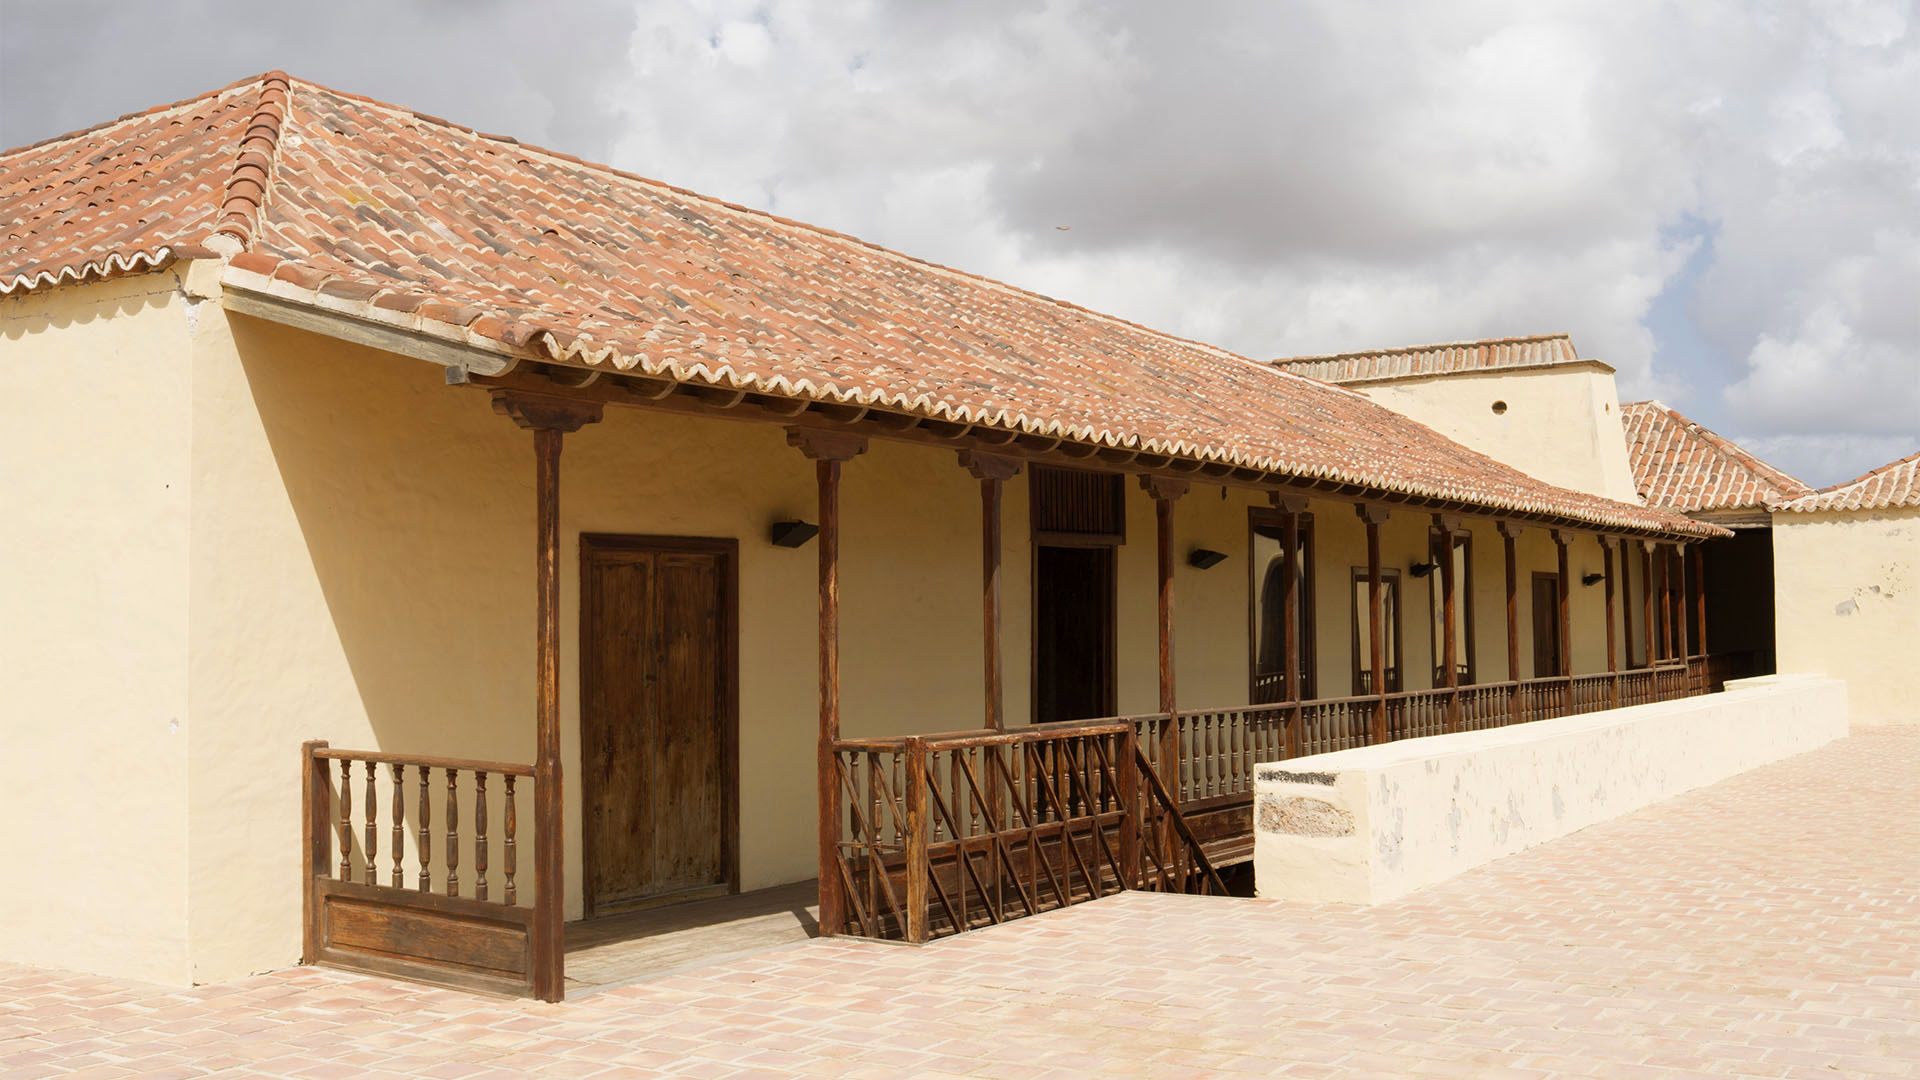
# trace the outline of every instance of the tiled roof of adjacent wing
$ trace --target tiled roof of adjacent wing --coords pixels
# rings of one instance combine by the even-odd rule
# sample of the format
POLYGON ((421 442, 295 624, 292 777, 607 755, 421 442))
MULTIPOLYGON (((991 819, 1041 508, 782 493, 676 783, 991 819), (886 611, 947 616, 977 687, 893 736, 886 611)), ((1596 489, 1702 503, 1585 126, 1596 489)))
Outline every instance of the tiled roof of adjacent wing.
POLYGON ((251 79, 199 97, 122 117, 116 121, 0 154, 0 235, 6 242, 0 260, 0 295, 42 285, 157 267, 180 255, 205 255, 204 242, 222 231, 244 242, 250 233, 252 214, 265 195, 272 150, 284 106, 286 81, 251 79))
MULTIPOLYGON (((227 268, 227 283, 374 317, 406 312, 414 326, 550 361, 985 425, 1405 495, 1618 529, 1717 535, 1719 530, 1667 513, 1557 488, 1495 462, 1353 392, 1285 374, 1265 364, 836 234, 284 76, 268 75, 251 92, 227 90, 173 109, 226 119, 196 123, 201 152, 137 174, 162 197, 197 192, 194 210, 177 209, 172 221, 231 232, 249 245, 227 268), (274 129, 264 197, 238 179, 246 130, 274 129)), ((0 174, 77 168, 161 124, 156 112, 27 151, 36 163, 0 162, 0 174)), ((18 249, 33 267, 81 255, 44 228, 18 249)), ((139 201, 120 197, 110 207, 130 234, 179 235, 144 223, 139 201)), ((96 227, 95 251, 123 242, 111 227, 96 227)))
POLYGON ((1771 466, 1734 443, 1656 400, 1622 404, 1622 419, 1637 487, 1649 504, 1684 512, 1708 510, 1761 508, 1807 494, 1811 487, 1771 466))
POLYGON ((1324 381, 1343 384, 1481 371, 1544 367, 1580 361, 1569 334, 1552 334, 1399 348, 1275 360, 1273 365, 1289 372, 1324 381))
POLYGON ((1776 508, 1796 512, 1842 510, 1869 510, 1920 507, 1920 451, 1880 467, 1854 480, 1808 494, 1776 508))

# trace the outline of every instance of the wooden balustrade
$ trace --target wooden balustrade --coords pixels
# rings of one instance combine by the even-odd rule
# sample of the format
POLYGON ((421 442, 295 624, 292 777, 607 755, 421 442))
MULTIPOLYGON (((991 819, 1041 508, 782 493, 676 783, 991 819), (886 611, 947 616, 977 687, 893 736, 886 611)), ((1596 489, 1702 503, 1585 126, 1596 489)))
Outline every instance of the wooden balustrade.
POLYGON ((1207 850, 1249 830, 1255 767, 1260 763, 1369 745, 1376 709, 1383 709, 1390 740, 1492 728, 1611 707, 1617 691, 1623 704, 1685 696, 1701 679, 1686 664, 1641 671, 1543 678, 1311 701, 1160 713, 1004 731, 985 730, 910 737, 836 739, 832 752, 842 802, 833 867, 847 905, 850 933, 876 938, 923 941, 1092 899, 1123 888, 1224 891, 1207 850))
POLYGON ((518 884, 518 799, 534 797, 532 765, 333 749, 316 741, 303 746, 307 878, 305 959, 471 989, 530 994, 536 962, 531 931, 536 908, 563 900, 531 889, 533 905, 521 905, 518 884), (496 843, 501 851, 501 899, 492 899, 489 872, 496 843), (462 803, 471 808, 470 833, 461 833, 462 803), (490 832, 495 807, 502 811, 503 834, 490 832), (379 846, 384 807, 388 848, 383 861, 379 846), (435 803, 444 800, 440 833, 435 832, 435 803), (462 863, 472 868, 471 885, 461 882, 462 863), (503 778, 500 788, 488 788, 491 776, 503 778))
POLYGON ((332 847, 338 852, 334 879, 409 891, 433 891, 435 842, 443 858, 442 884, 446 896, 470 895, 481 902, 489 899, 489 850, 497 840, 506 852, 503 886, 507 893, 517 895, 515 847, 517 843, 517 780, 532 781, 532 766, 444 758, 410 757, 371 752, 316 748, 311 757, 337 771, 337 781, 327 786, 333 797, 329 817, 335 824, 332 847), (505 815, 505 835, 489 836, 489 774, 502 775, 507 781, 500 805, 505 815), (382 886, 381 856, 379 852, 381 789, 384 785, 389 823, 389 883, 382 886), (444 787, 445 809, 444 833, 435 838, 432 818, 433 786, 444 787), (460 832, 460 805, 470 798, 472 833, 463 837, 460 832), (363 785, 358 822, 361 845, 354 848, 356 804, 352 793, 356 784, 363 785), (458 874, 464 854, 475 874, 471 887, 463 888, 458 874), (407 798, 410 777, 418 780, 417 796, 407 798), (406 884, 409 863, 416 872, 411 889, 406 884), (385 783, 381 784, 381 765, 387 766, 385 783), (411 830, 407 819, 409 809, 414 811, 411 830))
MULTIPOLYGON (((863 936, 918 942, 1098 898, 1126 888, 1220 889, 1218 878, 1181 817, 1175 800, 1144 762, 1133 722, 1107 721, 995 732, 988 730, 901 738, 836 740, 833 753, 846 811, 837 825, 836 869, 848 906, 850 932, 863 936)), ((1230 784, 1232 764, 1253 754, 1248 746, 1228 754, 1230 726, 1217 718, 1191 724, 1187 746, 1213 750, 1213 766, 1194 773, 1195 791, 1230 784)))
POLYGON ((1697 695, 1718 688, 1712 658, 1695 656, 1686 662, 1613 673, 1548 677, 1371 695, 1193 711, 1122 718, 1136 726, 1146 765, 1158 772, 1185 812, 1230 800, 1252 798, 1252 765, 1368 745, 1370 721, 1376 705, 1384 702, 1390 740, 1438 735, 1446 731, 1450 713, 1457 718, 1458 730, 1481 730, 1613 708, 1617 689, 1620 707, 1697 695), (1160 736, 1169 722, 1176 726, 1179 757, 1175 770, 1162 769, 1160 736))

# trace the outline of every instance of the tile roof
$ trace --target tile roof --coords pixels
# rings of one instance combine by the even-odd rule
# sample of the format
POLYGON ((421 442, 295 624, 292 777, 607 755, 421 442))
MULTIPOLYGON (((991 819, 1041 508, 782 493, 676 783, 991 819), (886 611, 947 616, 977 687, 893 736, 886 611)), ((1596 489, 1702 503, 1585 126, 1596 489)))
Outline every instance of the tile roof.
POLYGON ((1536 368, 1581 362, 1569 335, 1562 333, 1409 347, 1273 360, 1275 366, 1292 373, 1333 383, 1346 384, 1482 371, 1536 368))
POLYGON ((1920 507, 1920 451, 1880 467, 1854 480, 1802 496, 1775 508, 1795 512, 1842 510, 1871 510, 1920 507))
POLYGON ((110 258, 164 259, 169 246, 218 243, 217 232, 246 245, 224 272, 229 284, 533 359, 996 427, 1364 489, 1367 497, 1403 496, 1624 531, 1719 536, 1720 530, 1665 512, 1557 488, 1493 461, 1353 392, 1286 374, 1266 364, 819 229, 274 73, 203 97, 0 156, 0 219, 13 242, 0 260, 0 283, 18 290, 112 268, 110 258))
POLYGON ((1758 509, 1812 492, 1810 486, 1762 461, 1732 441, 1696 423, 1665 404, 1656 400, 1622 404, 1621 413, 1637 488, 1649 504, 1684 512, 1729 509, 1758 509))

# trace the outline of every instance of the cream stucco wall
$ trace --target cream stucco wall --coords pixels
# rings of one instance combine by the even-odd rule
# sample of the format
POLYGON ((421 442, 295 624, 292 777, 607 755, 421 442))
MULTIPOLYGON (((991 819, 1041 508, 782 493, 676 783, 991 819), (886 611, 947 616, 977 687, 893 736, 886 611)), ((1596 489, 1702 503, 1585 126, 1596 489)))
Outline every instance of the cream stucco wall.
POLYGON ((1846 681, 1853 720, 1860 725, 1920 724, 1920 712, 1911 687, 1920 668, 1920 508, 1871 512, 1775 513, 1772 534, 1774 548, 1777 663, 1783 673, 1820 673, 1846 681))
POLYGON ((1585 362, 1554 367, 1457 373, 1358 385, 1354 387, 1379 403, 1409 416, 1455 440, 1536 477, 1561 486, 1632 503, 1640 502, 1628 455, 1613 374, 1604 364, 1585 362), (1506 402, 1504 413, 1493 412, 1494 402, 1506 402))
POLYGON ((1513 727, 1430 737, 1305 757, 1258 768, 1256 776, 1255 869, 1258 895, 1269 898, 1364 904, 1383 903, 1491 861, 1772 761, 1816 748, 1848 733, 1847 700, 1842 684, 1827 678, 1773 676, 1730 685, 1727 693, 1549 720, 1513 727))
POLYGON ((172 273, 63 287, 0 301, 0 458, 6 462, 5 512, 0 517, 0 656, 0 756, 8 765, 0 789, 0 819, 9 823, 6 859, 0 859, 0 957, 31 963, 178 983, 188 976, 186 777, 188 755, 187 614, 189 481, 190 307, 172 273))

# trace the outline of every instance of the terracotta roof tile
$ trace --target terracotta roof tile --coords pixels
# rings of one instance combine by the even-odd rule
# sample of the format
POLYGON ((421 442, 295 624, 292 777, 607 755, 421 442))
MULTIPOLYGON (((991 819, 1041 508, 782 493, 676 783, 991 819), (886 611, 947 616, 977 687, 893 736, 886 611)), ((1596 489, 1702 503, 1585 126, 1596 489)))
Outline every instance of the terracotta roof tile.
POLYGON ((149 270, 169 262, 183 243, 202 247, 219 226, 244 239, 261 192, 272 144, 248 134, 272 85, 272 77, 247 80, 200 97, 124 117, 112 123, 0 154, 0 232, 6 254, 0 256, 0 295, 26 288, 123 272, 149 270), (236 155, 251 150, 244 175, 236 169, 236 155))
POLYGON ((1581 362, 1569 335, 1563 333, 1397 348, 1274 360, 1275 366, 1292 373, 1333 383, 1348 384, 1480 371, 1541 367, 1581 362))
MULTIPOLYGON (((100 236, 71 196, 49 204, 43 178, 73 174, 178 201, 147 243, 228 230, 250 246, 226 271, 230 283, 505 350, 532 349, 539 359, 792 397, 834 401, 1262 470, 1295 479, 1612 528, 1716 536, 1720 530, 1667 513, 1557 488, 1497 463, 1359 395, 1207 346, 791 221, 278 75, 0 160, 0 221, 29 220, 5 279, 31 285, 48 279, 42 269, 100 258, 100 236), (140 178, 83 164, 107 146, 153 143, 175 114, 193 118, 172 163, 140 178), (269 173, 257 213, 250 181, 269 173)), ((145 200, 120 198, 105 216, 116 226, 137 221, 145 200)))
POLYGON ((1684 512, 1708 510, 1761 508, 1811 492, 1810 486, 1771 466, 1724 437, 1704 427, 1657 400, 1622 404, 1622 414, 1636 485, 1649 504, 1684 512))
POLYGON ((1920 451, 1880 467, 1854 480, 1802 496, 1775 508, 1793 512, 1870 510, 1920 507, 1920 451))

